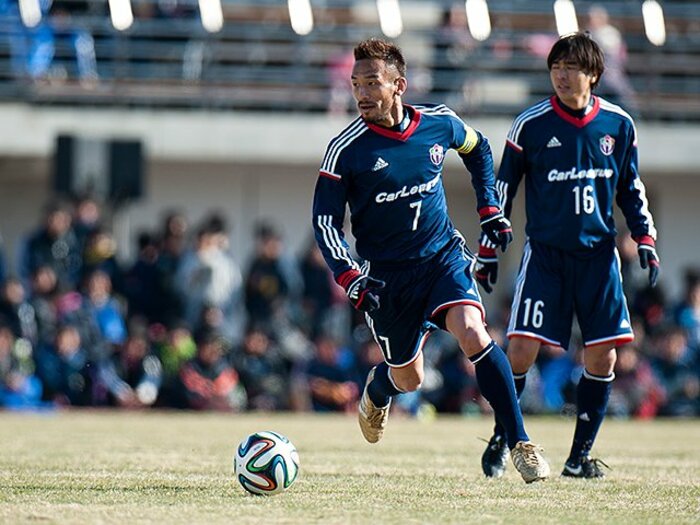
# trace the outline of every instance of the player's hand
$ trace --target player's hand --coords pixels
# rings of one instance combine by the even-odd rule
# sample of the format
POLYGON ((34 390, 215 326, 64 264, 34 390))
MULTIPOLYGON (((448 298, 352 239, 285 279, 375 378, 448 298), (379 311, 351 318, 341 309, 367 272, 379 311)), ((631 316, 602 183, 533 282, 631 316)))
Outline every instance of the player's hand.
POLYGON ((344 288, 351 303, 357 310, 368 312, 372 312, 380 307, 380 300, 377 292, 385 287, 385 282, 362 274, 356 270, 349 270, 337 278, 338 283, 344 288))
POLYGON ((655 240, 650 236, 646 235, 634 238, 638 245, 638 251, 640 264, 643 269, 649 269, 649 285, 653 288, 656 284, 660 268, 660 261, 655 248, 655 240))
POLYGON ((496 250, 482 245, 480 245, 477 260, 475 275, 478 282, 487 293, 491 293, 493 289, 492 285, 496 284, 498 273, 498 260, 496 254, 496 250))
POLYGON ((488 239, 490 241, 505 252, 509 243, 512 242, 513 238, 511 223, 503 214, 501 210, 495 207, 489 207, 478 210, 481 218, 480 225, 482 230, 488 239))

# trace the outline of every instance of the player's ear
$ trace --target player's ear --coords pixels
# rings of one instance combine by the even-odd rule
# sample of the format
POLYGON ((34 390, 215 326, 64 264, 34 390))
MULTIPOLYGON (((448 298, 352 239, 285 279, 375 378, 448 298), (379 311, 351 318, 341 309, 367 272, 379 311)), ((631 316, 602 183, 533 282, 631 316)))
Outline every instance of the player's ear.
POLYGON ((399 96, 401 96, 405 93, 407 86, 407 81, 405 77, 400 77, 395 81, 396 89, 395 94, 399 96))

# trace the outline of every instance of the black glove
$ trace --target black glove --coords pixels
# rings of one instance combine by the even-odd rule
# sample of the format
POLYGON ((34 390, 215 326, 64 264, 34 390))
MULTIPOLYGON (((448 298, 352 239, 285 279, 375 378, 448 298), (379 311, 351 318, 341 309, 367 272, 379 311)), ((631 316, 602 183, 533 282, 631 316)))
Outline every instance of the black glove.
POLYGON ((353 269, 345 272, 338 277, 337 282, 344 288, 351 303, 355 309, 366 312, 372 312, 380 307, 380 300, 378 295, 374 292, 385 288, 385 282, 362 274, 358 271, 353 269))
POLYGON ((486 247, 482 244, 479 248, 476 267, 475 276, 478 282, 487 293, 491 293, 493 289, 492 285, 496 284, 498 273, 498 261, 495 249, 486 247))
POLYGON ((649 285, 653 288, 656 284, 660 268, 660 261, 655 248, 655 241, 651 236, 646 235, 634 238, 638 245, 638 251, 640 263, 642 269, 649 269, 649 285))
POLYGON ((505 217, 500 209, 495 207, 482 208, 479 212, 481 218, 480 225, 483 232, 491 243, 497 247, 501 247, 502 251, 505 252, 509 243, 513 240, 512 228, 509 220, 505 217))

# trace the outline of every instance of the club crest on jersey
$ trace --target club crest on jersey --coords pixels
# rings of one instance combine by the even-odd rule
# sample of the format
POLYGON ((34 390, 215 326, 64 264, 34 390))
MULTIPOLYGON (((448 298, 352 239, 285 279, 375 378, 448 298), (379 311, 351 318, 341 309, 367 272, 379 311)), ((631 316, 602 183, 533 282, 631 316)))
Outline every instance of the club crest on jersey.
POLYGON ((607 134, 601 138, 599 142, 600 149, 603 154, 607 156, 611 155, 614 149, 615 143, 615 139, 607 134))
POLYGON ((444 158, 444 149, 441 145, 436 143, 431 147, 429 151, 430 159, 432 163, 439 166, 442 162, 444 158))

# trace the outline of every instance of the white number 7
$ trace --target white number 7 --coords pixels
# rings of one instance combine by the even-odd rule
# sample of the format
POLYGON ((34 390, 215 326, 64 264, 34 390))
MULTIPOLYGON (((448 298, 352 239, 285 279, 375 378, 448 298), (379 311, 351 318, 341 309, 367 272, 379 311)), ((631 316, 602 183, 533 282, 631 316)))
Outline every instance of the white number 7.
POLYGON ((416 231, 418 226, 418 220, 419 220, 422 201, 417 201, 409 204, 410 209, 411 208, 415 208, 416 209, 416 213, 414 218, 412 227, 412 231, 416 231))

